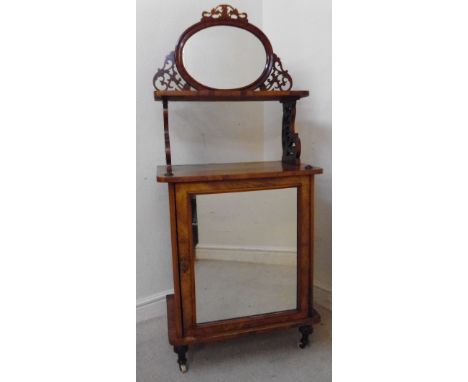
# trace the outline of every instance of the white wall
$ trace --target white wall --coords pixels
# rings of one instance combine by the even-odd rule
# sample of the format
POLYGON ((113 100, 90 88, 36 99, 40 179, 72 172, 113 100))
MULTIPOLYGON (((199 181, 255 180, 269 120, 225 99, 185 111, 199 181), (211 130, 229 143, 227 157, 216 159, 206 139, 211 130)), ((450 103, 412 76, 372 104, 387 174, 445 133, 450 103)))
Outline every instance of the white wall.
MULTIPOLYGON (((331 159, 332 152, 331 65, 331 0, 296 0, 292 1, 264 1, 263 12, 263 30, 272 43, 273 49, 282 60, 283 65, 293 77, 293 89, 306 89, 310 91, 310 96, 297 102, 296 126, 302 145, 301 161, 322 167, 325 173, 316 177, 316 206, 315 281, 317 285, 327 290, 331 290, 331 222, 332 172, 331 159)), ((281 157, 280 132, 282 110, 279 105, 265 102, 265 160, 274 160, 281 157)))
MULTIPOLYGON (((155 183, 156 166, 164 164, 164 151, 162 106, 152 99, 153 88, 151 81, 156 70, 162 65, 165 55, 174 49, 177 38, 187 27, 200 19, 202 11, 210 9, 219 3, 211 0, 193 1, 183 0, 169 1, 137 0, 137 250, 137 305, 152 301, 172 288, 171 256, 167 185, 155 183)), ((321 0, 312 2, 297 0, 289 2, 279 1, 245 0, 228 2, 233 6, 248 13, 250 22, 261 28, 269 37, 275 51, 282 59, 285 67, 293 76, 295 89, 310 89, 311 96, 298 102, 297 126, 302 142, 302 160, 323 167, 325 174, 317 177, 317 211, 316 278, 320 286, 331 291, 331 14, 329 1, 321 0)), ((275 103, 169 103, 169 112, 173 164, 269 160, 279 160, 281 156, 281 104, 275 103)))

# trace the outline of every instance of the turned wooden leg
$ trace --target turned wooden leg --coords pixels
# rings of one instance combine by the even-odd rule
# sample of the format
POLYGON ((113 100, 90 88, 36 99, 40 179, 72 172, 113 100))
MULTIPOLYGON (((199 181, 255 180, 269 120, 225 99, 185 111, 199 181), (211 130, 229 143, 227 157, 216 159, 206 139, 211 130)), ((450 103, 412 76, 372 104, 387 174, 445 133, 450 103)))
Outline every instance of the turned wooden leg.
POLYGON ((303 326, 299 327, 299 330, 302 335, 299 346, 302 349, 306 347, 309 343, 309 336, 312 332, 313 334, 313 327, 310 325, 306 325, 308 326, 303 326))
POLYGON ((187 372, 188 369, 187 366, 186 352, 188 351, 188 346, 183 345, 185 346, 174 346, 174 352, 177 353, 178 357, 177 363, 178 361, 180 371, 183 373, 187 372))

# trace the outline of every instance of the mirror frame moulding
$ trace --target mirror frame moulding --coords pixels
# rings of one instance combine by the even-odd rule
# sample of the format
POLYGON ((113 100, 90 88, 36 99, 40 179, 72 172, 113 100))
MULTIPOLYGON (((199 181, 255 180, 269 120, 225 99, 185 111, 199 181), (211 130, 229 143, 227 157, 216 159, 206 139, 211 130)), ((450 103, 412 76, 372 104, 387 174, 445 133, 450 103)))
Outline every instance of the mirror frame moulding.
POLYGON ((291 90, 293 81, 287 70, 284 70, 280 59, 274 52, 271 44, 267 36, 256 26, 248 22, 247 14, 243 12, 239 12, 236 8, 226 4, 221 4, 209 11, 202 12, 202 19, 185 30, 180 37, 176 45, 175 50, 168 54, 162 68, 157 71, 153 79, 153 83, 156 90, 197 90, 195 91, 208 90, 225 91, 264 90, 270 91, 279 90, 291 90), (186 43, 193 35, 200 31, 215 26, 227 26, 239 28, 249 32, 259 39, 265 49, 266 57, 266 61, 264 70, 258 78, 250 84, 237 88, 221 89, 207 86, 199 82, 188 73, 184 65, 183 58, 183 50, 186 43))
MULTIPOLYGON (((252 24, 247 24, 240 27, 236 21, 228 20, 217 20, 208 22, 200 22, 187 29, 181 36, 177 44, 175 51, 175 61, 180 74, 186 81, 191 86, 197 90, 252 90, 256 87, 258 83, 263 83, 270 73, 273 61, 273 53, 271 44, 263 32, 252 24), (260 76, 256 75, 255 80, 246 85, 239 87, 223 87, 221 88, 207 85, 195 79, 196 76, 189 74, 184 59, 184 51, 186 44, 191 38, 196 36, 199 32, 220 26, 231 28, 236 28, 247 32, 252 37, 258 39, 264 49, 263 54, 264 54, 263 67, 260 76)), ((221 51, 217 51, 216 56, 224 53, 221 51)), ((229 49, 229 44, 222 48, 229 49)), ((238 85, 242 85, 240 82, 238 85)))

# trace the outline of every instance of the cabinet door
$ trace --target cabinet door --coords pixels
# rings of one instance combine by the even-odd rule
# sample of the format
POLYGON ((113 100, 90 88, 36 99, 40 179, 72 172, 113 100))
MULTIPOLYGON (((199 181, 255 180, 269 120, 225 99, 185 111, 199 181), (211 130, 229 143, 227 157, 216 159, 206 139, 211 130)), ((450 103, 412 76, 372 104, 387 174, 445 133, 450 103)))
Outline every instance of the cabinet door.
POLYGON ((184 336, 213 336, 217 333, 234 333, 302 319, 308 316, 310 295, 311 263, 311 177, 304 176, 269 179, 185 183, 176 185, 177 238, 178 242, 180 283, 184 336))

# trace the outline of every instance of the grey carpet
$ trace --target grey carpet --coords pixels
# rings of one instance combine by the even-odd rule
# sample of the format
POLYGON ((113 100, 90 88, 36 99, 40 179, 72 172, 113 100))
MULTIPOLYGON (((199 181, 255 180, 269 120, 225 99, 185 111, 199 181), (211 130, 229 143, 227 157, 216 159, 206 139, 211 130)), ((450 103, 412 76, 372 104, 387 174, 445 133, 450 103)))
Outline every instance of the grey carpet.
POLYGON ((254 382, 267 381, 290 382, 328 382, 332 381, 331 372, 331 313, 325 309, 316 307, 322 316, 322 324, 315 326, 315 331, 311 338, 311 344, 305 349, 298 349, 299 332, 295 329, 281 330, 273 332, 243 337, 228 341, 190 347, 187 355, 189 370, 185 375, 180 372, 176 361, 177 357, 168 342, 166 317, 153 319, 137 324, 136 369, 137 382, 254 382))

